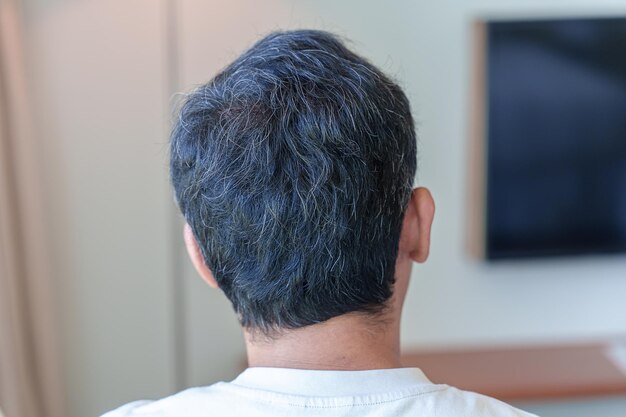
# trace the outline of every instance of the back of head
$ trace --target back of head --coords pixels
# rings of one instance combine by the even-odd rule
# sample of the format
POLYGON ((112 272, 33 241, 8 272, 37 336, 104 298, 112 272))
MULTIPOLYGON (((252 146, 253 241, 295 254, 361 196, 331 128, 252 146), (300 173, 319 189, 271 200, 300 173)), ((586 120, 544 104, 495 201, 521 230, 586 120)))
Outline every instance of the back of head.
POLYGON ((318 323, 349 312, 380 313, 393 292, 395 262, 403 216, 411 192, 416 166, 416 139, 408 100, 399 87, 370 63, 348 50, 338 38, 323 31, 302 30, 272 33, 254 45, 210 81, 187 96, 173 130, 171 140, 171 177, 180 209, 192 229, 206 263, 236 311, 243 326, 267 333, 279 329, 292 329, 318 323))

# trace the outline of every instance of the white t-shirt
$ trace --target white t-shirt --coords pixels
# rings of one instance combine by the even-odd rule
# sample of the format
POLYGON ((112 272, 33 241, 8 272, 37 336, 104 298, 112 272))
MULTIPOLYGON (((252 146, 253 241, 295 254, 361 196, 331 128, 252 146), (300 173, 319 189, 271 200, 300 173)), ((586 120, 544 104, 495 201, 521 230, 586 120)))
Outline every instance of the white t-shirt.
POLYGON ((128 404, 101 417, 221 417, 238 416, 249 417, 264 416, 278 417, 287 416, 362 417, 403 416, 426 417, 533 417, 533 415, 519 410, 493 398, 443 385, 431 383, 418 368, 409 368, 359 371, 325 371, 259 367, 247 369, 231 382, 221 382, 205 387, 191 388, 169 397, 154 402, 140 401, 128 404))

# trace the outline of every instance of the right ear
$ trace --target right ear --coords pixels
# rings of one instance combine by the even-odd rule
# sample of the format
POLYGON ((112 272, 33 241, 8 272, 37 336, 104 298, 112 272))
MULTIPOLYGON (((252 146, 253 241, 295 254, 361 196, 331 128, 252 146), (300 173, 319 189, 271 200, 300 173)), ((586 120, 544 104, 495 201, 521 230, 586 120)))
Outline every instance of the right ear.
POLYGON ((207 284, 213 288, 219 288, 218 284, 211 271, 206 265, 205 261, 192 230, 188 223, 185 223, 183 235, 188 254, 196 270, 201 277, 207 284))
POLYGON ((413 190, 408 205, 403 222, 399 246, 399 255, 407 256, 416 262, 421 263, 425 262, 428 258, 430 246, 430 233, 435 211, 434 201, 429 190, 423 187, 420 187, 413 190))

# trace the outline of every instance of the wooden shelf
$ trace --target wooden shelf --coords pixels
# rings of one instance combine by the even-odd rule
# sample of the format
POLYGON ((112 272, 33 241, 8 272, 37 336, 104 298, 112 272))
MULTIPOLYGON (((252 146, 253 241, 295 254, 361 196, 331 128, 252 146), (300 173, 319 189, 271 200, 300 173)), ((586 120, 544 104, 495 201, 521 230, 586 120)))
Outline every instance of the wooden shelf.
POLYGON ((402 357, 405 366, 420 367, 433 383, 445 383, 461 389, 477 392, 506 401, 540 400, 620 394, 626 394, 626 369, 613 359, 609 352, 624 351, 626 345, 609 341, 583 344, 509 347, 497 348, 409 352, 402 357))

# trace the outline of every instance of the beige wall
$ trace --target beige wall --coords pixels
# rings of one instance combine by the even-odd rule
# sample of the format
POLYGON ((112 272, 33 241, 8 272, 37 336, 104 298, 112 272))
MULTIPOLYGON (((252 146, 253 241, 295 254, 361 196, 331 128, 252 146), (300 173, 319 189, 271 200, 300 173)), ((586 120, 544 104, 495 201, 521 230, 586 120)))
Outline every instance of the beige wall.
POLYGON ((72 417, 92 416, 123 401, 166 394, 174 389, 174 374, 171 283, 172 241, 170 237, 171 203, 166 176, 167 98, 165 81, 164 12, 162 3, 149 0, 117 1, 80 0, 27 1, 26 22, 30 73, 34 84, 38 138, 46 176, 45 183, 49 226, 51 230, 55 272, 62 310, 65 369, 72 417))
POLYGON ((522 342, 588 338, 626 332, 626 258, 621 256, 488 265, 469 258, 464 249, 466 215, 467 115, 469 108, 470 21, 476 15, 490 14, 508 15, 626 13, 621 1, 594 0, 514 1, 375 1, 287 0, 175 1, 26 0, 33 79, 36 83, 39 137, 47 176, 47 194, 63 310, 66 369, 74 417, 88 416, 133 398, 160 396, 177 388, 177 372, 191 386, 233 376, 243 354, 241 339, 227 301, 196 279, 181 250, 179 235, 171 233, 174 218, 166 175, 167 110, 170 103, 168 53, 178 57, 176 90, 184 90, 203 82, 262 34, 274 29, 305 26, 333 30, 352 39, 354 47, 400 80, 413 104, 419 131, 421 156, 417 184, 430 186, 438 203, 431 260, 414 271, 403 325, 405 346, 425 346, 522 342), (174 52, 167 47, 168 5, 175 5, 177 33, 174 52), (177 328, 175 281, 183 284, 184 328, 177 328), (183 362, 176 354, 177 348, 185 353, 183 362))

